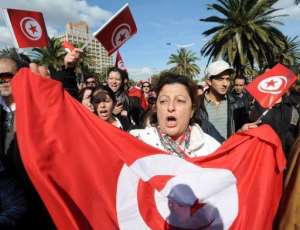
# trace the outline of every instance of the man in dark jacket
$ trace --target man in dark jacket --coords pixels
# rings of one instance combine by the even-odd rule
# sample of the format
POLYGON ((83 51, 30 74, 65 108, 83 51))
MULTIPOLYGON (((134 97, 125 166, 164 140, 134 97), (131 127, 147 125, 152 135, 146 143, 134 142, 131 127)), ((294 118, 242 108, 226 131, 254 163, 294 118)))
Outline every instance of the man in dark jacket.
MULTIPOLYGON (((0 141, 0 159, 8 173, 13 176, 17 182, 19 182, 23 190, 28 203, 28 212, 31 213, 27 215, 26 221, 22 224, 24 229, 56 229, 45 207, 26 172, 21 159, 16 136, 15 115, 15 111, 16 109, 11 90, 11 80, 18 69, 18 61, 11 57, 0 57, 0 118, 0 126, 1 130, 0 141)), ((64 61, 65 64, 60 71, 52 69, 51 74, 53 78, 61 81, 66 90, 77 99, 78 92, 74 70, 74 66, 79 59, 81 50, 76 48, 74 52, 66 54, 64 61)), ((32 71, 42 75, 49 75, 49 71, 46 69, 31 63, 30 68, 32 71)))
MULTIPOLYGON (((207 68, 206 73, 207 81, 209 88, 205 94, 200 98, 200 107, 198 117, 204 124, 207 120, 212 124, 223 138, 226 139, 238 130, 242 125, 248 121, 248 116, 243 102, 234 98, 233 96, 228 93, 229 88, 230 84, 230 76, 233 72, 233 70, 227 62, 220 60, 211 63, 207 68)), ((207 133, 213 135, 209 131, 207 133)))

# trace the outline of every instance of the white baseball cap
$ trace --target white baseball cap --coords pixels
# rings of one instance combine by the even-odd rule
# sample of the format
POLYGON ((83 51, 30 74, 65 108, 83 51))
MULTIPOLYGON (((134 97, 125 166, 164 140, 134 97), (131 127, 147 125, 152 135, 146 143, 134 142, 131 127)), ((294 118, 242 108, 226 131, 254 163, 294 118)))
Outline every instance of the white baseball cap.
POLYGON ((215 76, 227 70, 231 72, 234 72, 233 68, 226 62, 223 60, 220 60, 213 62, 209 64, 206 70, 206 77, 209 78, 213 76, 215 76))

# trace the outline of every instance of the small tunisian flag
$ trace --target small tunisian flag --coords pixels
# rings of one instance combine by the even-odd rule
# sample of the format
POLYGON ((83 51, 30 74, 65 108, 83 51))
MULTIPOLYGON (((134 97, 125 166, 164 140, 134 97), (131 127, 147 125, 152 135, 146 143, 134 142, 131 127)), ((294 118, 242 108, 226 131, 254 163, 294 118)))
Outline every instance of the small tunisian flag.
POLYGON ((266 125, 233 136, 213 154, 204 157, 182 159, 145 144, 126 133, 95 116, 63 90, 61 84, 54 80, 43 78, 32 73, 27 69, 21 69, 13 79, 13 93, 16 103, 16 119, 18 140, 24 165, 33 183, 49 211, 58 229, 153 229, 160 230, 176 228, 185 229, 251 229, 255 230, 272 229, 272 223, 280 199, 282 186, 282 173, 285 163, 280 141, 272 129, 266 125))
POLYGON ((119 51, 117 51, 116 56, 115 63, 115 67, 117 67, 122 70, 126 70, 126 68, 124 64, 124 62, 119 51))
POLYGON ((66 52, 70 53, 71 52, 75 49, 74 45, 70 42, 66 40, 64 40, 63 44, 62 44, 66 52))
POLYGON ((120 47, 132 36, 137 32, 137 28, 133 17, 130 11, 128 4, 125 4, 118 12, 101 27, 98 31, 94 33, 94 37, 101 43, 108 52, 109 56, 110 55, 114 52, 120 47))
POLYGON ((281 64, 277 64, 271 69, 259 76, 252 82, 246 86, 246 90, 256 99, 263 108, 268 108, 272 107, 281 96, 286 93, 288 89, 297 79, 296 75, 292 71, 281 64))
POLYGON ((44 47, 48 45, 48 37, 46 28, 42 13, 40 12, 31 11, 14 9, 2 9, 3 14, 7 25, 12 33, 14 39, 15 45, 18 48, 44 47))
POLYGON ((139 98, 140 102, 140 106, 146 111, 148 107, 148 102, 141 88, 139 87, 133 86, 135 87, 131 87, 128 91, 128 96, 135 97, 139 98))

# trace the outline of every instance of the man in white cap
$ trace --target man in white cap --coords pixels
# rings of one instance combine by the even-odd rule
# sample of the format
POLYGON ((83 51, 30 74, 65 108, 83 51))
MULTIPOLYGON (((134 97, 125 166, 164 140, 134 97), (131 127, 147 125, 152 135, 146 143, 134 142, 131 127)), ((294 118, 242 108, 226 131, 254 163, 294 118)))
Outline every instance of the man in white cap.
POLYGON ((199 117, 201 121, 209 121, 216 129, 223 138, 226 139, 230 136, 244 124, 248 121, 248 117, 243 103, 239 100, 236 100, 233 96, 228 93, 230 85, 230 76, 234 71, 230 65, 222 59, 217 61, 213 62, 208 66, 206 70, 207 84, 209 85, 209 89, 207 91, 203 96, 201 102, 199 117))

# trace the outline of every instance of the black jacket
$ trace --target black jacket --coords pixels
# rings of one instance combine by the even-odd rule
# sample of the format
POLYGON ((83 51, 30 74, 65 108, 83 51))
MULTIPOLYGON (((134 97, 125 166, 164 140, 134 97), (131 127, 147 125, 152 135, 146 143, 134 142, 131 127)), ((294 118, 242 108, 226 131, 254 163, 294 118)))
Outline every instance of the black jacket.
POLYGON ((0 171, 0 229, 4 230, 21 229, 23 228, 26 221, 27 216, 28 212, 28 203, 26 197, 22 188, 18 182, 12 177, 2 168, 0 171))
MULTIPOLYGON (((241 128, 243 124, 247 123, 249 121, 248 117, 248 113, 243 102, 234 98, 231 94, 227 94, 225 98, 228 104, 227 117, 227 137, 223 137, 226 139, 237 131, 237 130, 241 128)), ((196 116, 198 120, 199 120, 203 123, 209 121, 209 116, 205 107, 205 94, 203 94, 199 99, 200 104, 199 109, 196 116)), ((208 133, 209 134, 213 136, 212 134, 208 133)))

